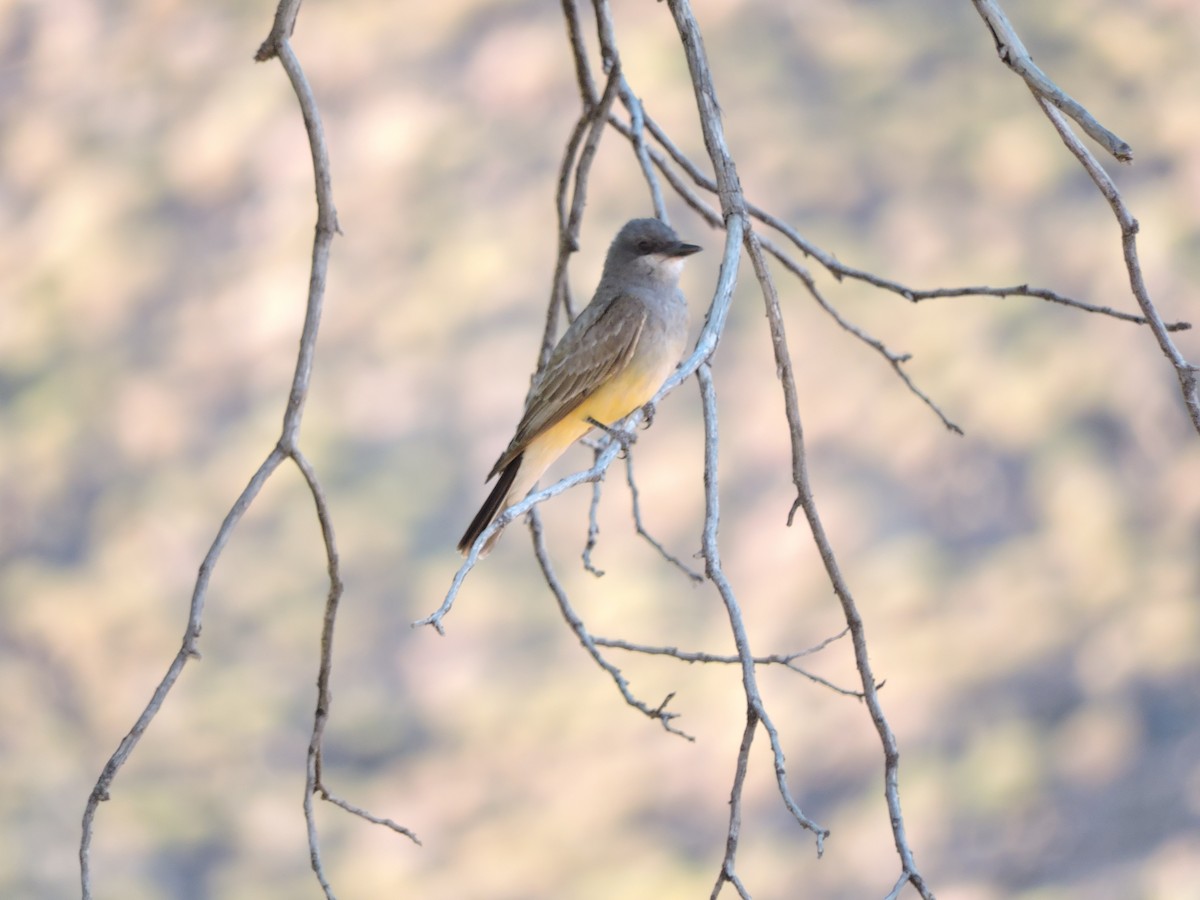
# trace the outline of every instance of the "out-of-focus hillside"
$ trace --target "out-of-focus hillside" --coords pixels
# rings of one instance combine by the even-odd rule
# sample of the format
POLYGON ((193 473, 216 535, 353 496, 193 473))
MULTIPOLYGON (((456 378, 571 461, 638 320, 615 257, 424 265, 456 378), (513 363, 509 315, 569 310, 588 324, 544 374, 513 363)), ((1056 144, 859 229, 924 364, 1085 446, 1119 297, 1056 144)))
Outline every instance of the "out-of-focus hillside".
MULTIPOLYGON (((303 441, 330 493, 347 588, 338 635, 327 780, 349 799, 415 829, 423 848, 328 808, 319 814, 328 872, 343 898, 690 898, 708 895, 723 851, 729 788, 744 715, 737 672, 614 655, 638 696, 654 704, 670 690, 694 745, 672 737, 628 708, 560 621, 518 525, 468 581, 442 637, 408 625, 437 606, 459 561, 452 547, 484 493, 481 477, 511 434, 536 352, 555 253, 553 194, 561 148, 577 113, 573 69, 556 5, 526 2, 387 4, 307 2, 293 39, 326 120, 340 224, 303 441)), ((314 214, 309 155, 295 99, 280 67, 251 62, 273 15, 269 4, 13 0, 0 15, 0 770, 0 896, 51 899, 76 892, 79 818, 93 782, 178 647, 196 569, 226 509, 277 437, 302 318, 314 214)), ((901 791, 916 859, 941 899, 1200 898, 1200 440, 1190 429, 1173 374, 1144 328, 1019 298, 907 302, 854 284, 820 283, 843 314, 913 359, 907 371, 967 433, 951 436, 872 351, 852 340, 781 274, 815 490, 865 620, 884 704, 902 747, 901 791)), ((729 136, 747 192, 843 260, 917 286, 1037 283, 1097 304, 1133 311, 1113 216, 1015 78, 997 62, 991 38, 968 2, 778 4, 769 0, 696 0, 729 136)), ((284 467, 238 529, 211 584, 201 649, 99 813, 92 855, 97 897, 131 899, 315 897, 300 806, 325 582, 320 534, 298 474, 284 467)), ((1011 2, 1005 8, 1041 66, 1135 148, 1135 165, 1111 169, 1136 216, 1145 276, 1165 318, 1200 321, 1200 8, 1187 0, 1011 2)), ((784 739, 795 796, 832 833, 822 860, 781 806, 764 746, 754 756, 738 867, 758 900, 881 897, 899 874, 882 795, 882 755, 865 709, 792 673, 765 671, 762 688, 784 739)), ((840 630, 839 610, 803 529, 782 527, 792 499, 786 429, 759 296, 740 288, 714 368, 722 411, 723 549, 758 653, 800 650, 840 630)), ((732 646, 716 593, 691 586, 630 532, 627 494, 615 471, 606 488, 596 580, 576 565, 586 532, 586 492, 558 498, 544 513, 564 583, 595 634, 724 653, 732 646)), ((646 523, 676 554, 696 552, 702 511, 700 414, 693 384, 667 400, 635 449, 646 523)), ((626 74, 649 110, 698 161, 703 151, 677 37, 664 4, 615 2, 626 74)), ((650 206, 625 142, 609 133, 601 147, 572 287, 586 296, 614 227, 650 206)), ((684 277, 697 325, 712 290, 722 239, 676 203, 676 228, 707 248, 684 277)), ((810 661, 814 672, 851 686, 853 658, 843 641, 810 661)), ((1200 360, 1195 331, 1176 335, 1189 360, 1200 360)))

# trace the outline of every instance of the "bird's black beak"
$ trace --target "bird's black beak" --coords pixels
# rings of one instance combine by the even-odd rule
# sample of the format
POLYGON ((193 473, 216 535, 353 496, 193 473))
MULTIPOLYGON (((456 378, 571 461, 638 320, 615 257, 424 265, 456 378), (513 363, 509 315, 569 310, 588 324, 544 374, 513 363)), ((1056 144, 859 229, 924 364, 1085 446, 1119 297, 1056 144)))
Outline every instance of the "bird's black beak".
POLYGON ((665 255, 671 257, 685 257, 701 251, 701 247, 697 245, 683 242, 676 242, 667 249, 665 255))

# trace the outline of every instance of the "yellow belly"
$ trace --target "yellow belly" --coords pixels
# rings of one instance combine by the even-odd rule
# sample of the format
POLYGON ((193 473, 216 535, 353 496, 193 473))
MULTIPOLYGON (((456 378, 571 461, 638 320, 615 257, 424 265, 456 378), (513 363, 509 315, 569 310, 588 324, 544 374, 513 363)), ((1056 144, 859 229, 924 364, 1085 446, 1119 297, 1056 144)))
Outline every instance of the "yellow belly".
POLYGON ((611 425, 650 400, 675 366, 673 358, 669 364, 648 368, 632 363, 593 393, 557 423, 529 442, 523 453, 523 460, 520 472, 509 493, 508 505, 522 498, 550 465, 572 444, 594 427, 588 420, 593 419, 605 425, 611 425))

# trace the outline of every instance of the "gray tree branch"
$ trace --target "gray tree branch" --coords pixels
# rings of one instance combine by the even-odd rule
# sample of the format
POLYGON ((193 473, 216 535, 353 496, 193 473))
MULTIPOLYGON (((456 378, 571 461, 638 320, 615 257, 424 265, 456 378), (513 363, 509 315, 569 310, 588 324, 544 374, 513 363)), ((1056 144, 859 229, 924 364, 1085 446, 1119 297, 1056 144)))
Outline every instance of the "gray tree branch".
POLYGON ((390 828, 418 843, 416 835, 394 821, 376 816, 331 794, 322 783, 322 741, 332 702, 329 686, 336 616, 343 589, 333 524, 324 491, 310 462, 299 448, 299 431, 308 395, 324 300, 330 252, 334 236, 340 231, 333 199, 329 153, 315 97, 290 42, 301 0, 280 0, 271 31, 255 55, 258 62, 278 58, 297 97, 312 154, 317 213, 306 306, 295 369, 289 390, 279 439, 227 513, 197 574, 181 647, 135 723, 106 764, 89 797, 84 812, 79 855, 82 897, 87 900, 92 896, 90 850, 99 802, 110 799, 111 784, 166 701, 188 660, 200 657, 197 647, 210 577, 232 533, 263 487, 285 459, 291 459, 299 469, 312 496, 326 554, 329 587, 323 620, 318 671, 318 697, 308 752, 303 803, 311 863, 315 876, 328 900, 336 897, 323 869, 312 801, 314 794, 367 821, 390 828))
POLYGON ((1175 370, 1186 409, 1195 430, 1200 434, 1200 389, 1198 385, 1199 367, 1185 359, 1170 337, 1169 332, 1188 327, 1180 323, 1166 324, 1161 318, 1144 281, 1137 246, 1139 226, 1108 173, 1073 131, 1065 117, 1070 117, 1119 161, 1128 162, 1134 157, 1132 149, 1096 121, 1086 109, 1066 95, 1035 65, 997 0, 973 0, 977 10, 994 37, 1001 60, 1026 81, 1035 99, 1070 152, 1074 155, 1111 208, 1121 230, 1122 252, 1133 295, 1144 316, 1140 321, 1149 325, 1163 354, 1175 370))

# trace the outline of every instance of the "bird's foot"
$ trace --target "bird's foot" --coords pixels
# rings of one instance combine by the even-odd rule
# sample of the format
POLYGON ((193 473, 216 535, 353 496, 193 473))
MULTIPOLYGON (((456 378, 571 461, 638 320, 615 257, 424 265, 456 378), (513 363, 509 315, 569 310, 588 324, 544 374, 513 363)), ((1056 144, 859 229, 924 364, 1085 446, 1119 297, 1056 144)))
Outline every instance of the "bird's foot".
POLYGON ((656 411, 656 405, 652 402, 647 402, 642 408, 644 419, 644 427, 649 428, 653 421, 656 411))
POLYGON ((631 446, 636 440, 636 434, 630 431, 618 428, 603 423, 590 416, 585 420, 594 427, 604 432, 621 446, 623 455, 627 454, 631 446))

